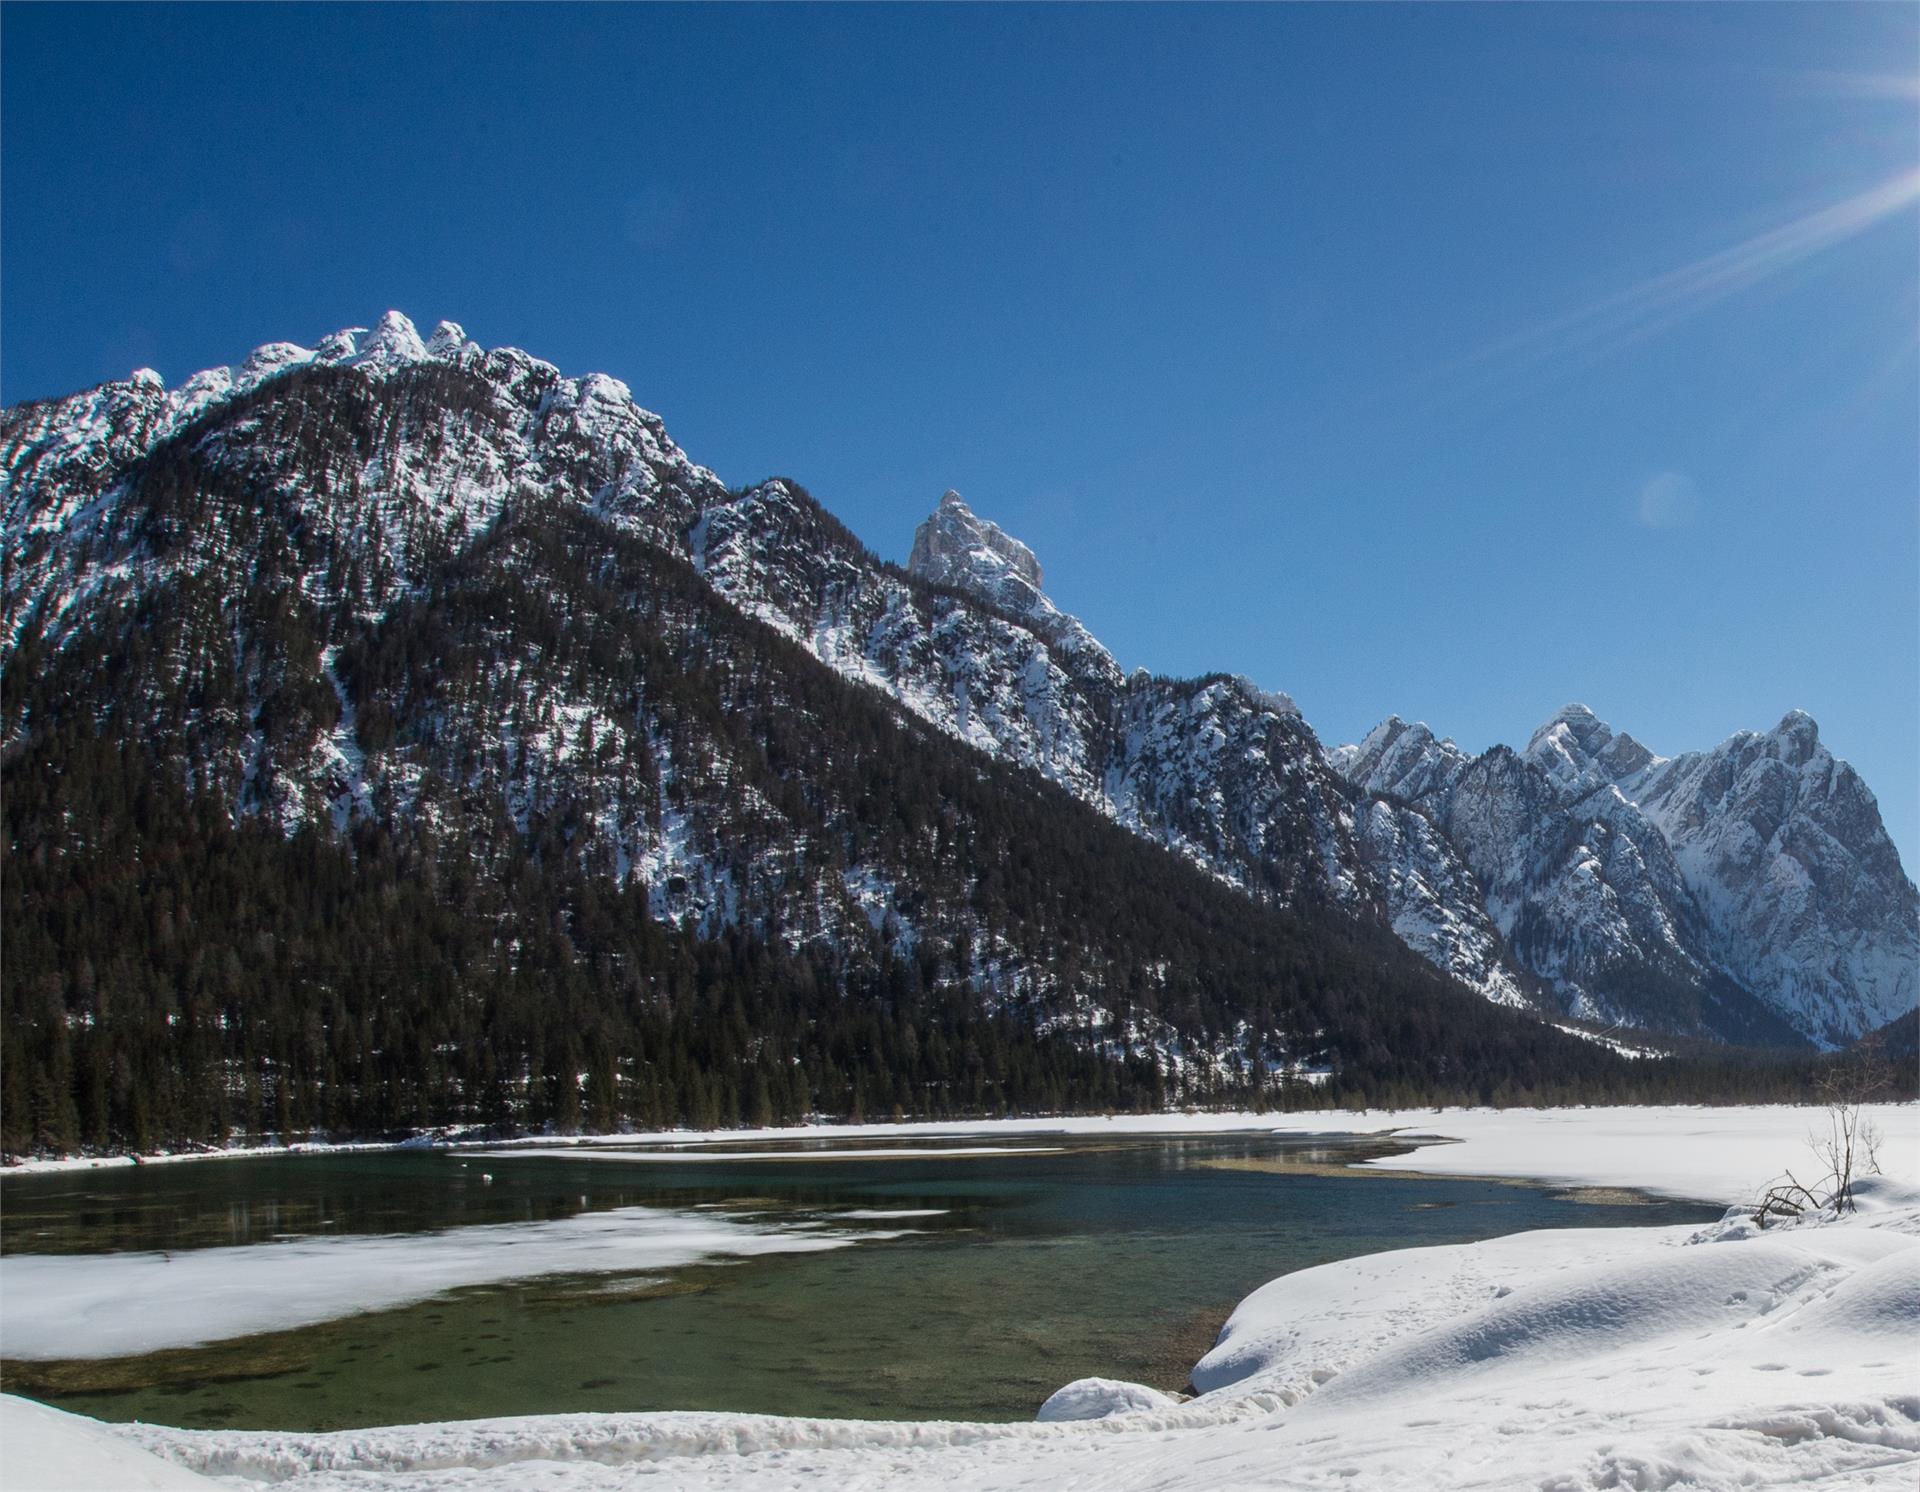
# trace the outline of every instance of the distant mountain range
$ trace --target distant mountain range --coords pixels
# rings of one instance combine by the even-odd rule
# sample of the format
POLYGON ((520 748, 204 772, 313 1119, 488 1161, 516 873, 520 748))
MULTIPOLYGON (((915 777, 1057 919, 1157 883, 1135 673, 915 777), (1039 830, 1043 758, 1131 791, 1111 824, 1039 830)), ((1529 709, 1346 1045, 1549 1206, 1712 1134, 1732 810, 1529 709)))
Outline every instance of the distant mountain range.
POLYGON ((690 459, 614 378, 569 378, 523 351, 483 349, 448 322, 423 341, 403 316, 303 347, 278 343, 170 389, 153 373, 5 412, 0 447, 6 521, 4 753, 10 774, 56 772, 77 731, 135 753, 195 802, 218 801, 232 828, 352 848, 370 830, 464 859, 504 885, 529 867, 588 877, 676 937, 830 952, 835 970, 913 964, 925 990, 964 989, 990 1009, 1109 1057, 1246 1074, 1323 1062, 1338 1001, 1263 997, 1206 975, 1200 942, 1155 952, 1067 883, 1094 874, 1064 850, 1020 875, 1016 799, 1048 783, 1047 815, 1083 808, 1200 874, 1183 940, 1260 911, 1398 989, 1410 975, 1384 931, 1487 1003, 1615 1039, 1837 1046, 1915 1008, 1920 905, 1863 782, 1795 711, 1773 730, 1667 760, 1573 705, 1542 725, 1524 749, 1468 755, 1422 726, 1389 719, 1357 744, 1325 749, 1289 698, 1225 674, 1184 681, 1125 672, 1087 628, 1049 601, 1035 555, 949 492, 917 532, 906 568, 882 562, 789 479, 732 490, 690 459), (956 742, 996 769, 972 811, 939 785, 956 742), (879 709, 895 802, 862 780, 878 743, 842 738, 879 709), (860 706, 824 705, 827 675, 860 706))

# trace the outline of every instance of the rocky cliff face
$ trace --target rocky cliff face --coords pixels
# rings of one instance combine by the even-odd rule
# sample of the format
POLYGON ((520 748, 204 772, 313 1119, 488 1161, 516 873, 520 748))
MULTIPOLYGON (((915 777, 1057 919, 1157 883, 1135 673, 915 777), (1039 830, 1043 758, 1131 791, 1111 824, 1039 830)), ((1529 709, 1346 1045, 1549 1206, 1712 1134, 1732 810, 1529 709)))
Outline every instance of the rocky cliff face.
MULTIPOLYGON (((429 659, 387 659, 379 639, 475 564, 481 543, 530 513, 569 514, 679 557, 716 600, 772 627, 841 676, 874 689, 937 731, 1025 769, 1260 902, 1385 922, 1427 960, 1498 1002, 1694 1035, 1835 1040, 1913 1005, 1913 896, 1863 784, 1798 725, 1667 763, 1577 708, 1550 720, 1524 750, 1469 757, 1422 727, 1389 720, 1358 745, 1325 751, 1288 698, 1226 675, 1186 681, 1125 674, 1097 639, 1047 598, 1033 553, 949 492, 918 530, 906 570, 882 562, 791 481, 731 490, 688 457, 615 379, 570 377, 519 350, 482 348, 449 322, 423 341, 400 315, 305 348, 279 343, 169 390, 151 373, 4 415, 0 468, 11 560, 1 589, 8 667, 60 658, 96 691, 99 714, 151 712, 155 729, 177 733, 195 779, 221 785, 242 812, 348 834, 354 824, 492 803, 515 833, 564 811, 583 856, 604 873, 645 882, 658 916, 714 933, 777 904, 790 936, 831 936, 857 918, 912 943, 903 868, 845 863, 825 901, 790 896, 809 837, 778 804, 729 799, 723 814, 697 786, 728 758, 722 727, 607 686, 605 667, 516 629, 511 647, 475 648, 472 678, 436 678, 429 659), (743 837, 760 851, 750 865, 729 851, 743 837)), ((4 724, 9 745, 37 727, 16 709, 4 724)), ((551 626, 566 631, 569 600, 557 596, 551 626)))
POLYGON ((957 491, 947 490, 934 513, 916 528, 908 566, 910 572, 937 584, 949 584, 970 590, 1019 615, 1053 611, 1043 594, 1042 571, 1031 549, 993 524, 974 515, 957 491))

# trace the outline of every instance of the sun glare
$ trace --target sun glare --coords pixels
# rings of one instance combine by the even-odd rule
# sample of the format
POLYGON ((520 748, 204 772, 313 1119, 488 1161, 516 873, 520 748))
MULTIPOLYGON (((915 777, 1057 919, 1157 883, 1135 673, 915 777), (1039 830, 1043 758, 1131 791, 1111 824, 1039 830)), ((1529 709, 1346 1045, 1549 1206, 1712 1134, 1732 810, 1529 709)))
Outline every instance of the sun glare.
POLYGON ((1843 244, 1920 203, 1920 167, 1901 172, 1868 189, 1481 346, 1443 371, 1454 393, 1461 391, 1460 376, 1480 369, 1481 379, 1467 382, 1481 386, 1507 372, 1551 362, 1582 364, 1655 335, 1714 305, 1843 244))

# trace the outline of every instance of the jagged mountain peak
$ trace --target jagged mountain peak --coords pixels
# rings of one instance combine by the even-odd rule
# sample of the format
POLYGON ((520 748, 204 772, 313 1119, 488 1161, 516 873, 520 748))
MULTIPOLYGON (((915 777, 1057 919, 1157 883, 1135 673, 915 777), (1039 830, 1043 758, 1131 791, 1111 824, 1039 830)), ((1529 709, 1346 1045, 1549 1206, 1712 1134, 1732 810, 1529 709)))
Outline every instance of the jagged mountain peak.
POLYGON ((1603 741, 1611 736, 1611 728, 1587 705, 1577 702, 1570 702, 1552 713, 1534 732, 1529 743, 1559 734, 1584 743, 1597 738, 1603 741))
POLYGON ((1668 839, 1720 934, 1720 953, 1729 970, 1822 1044, 1839 1045, 1911 1008, 1920 989, 1920 894, 1906 875, 1865 782, 1821 742, 1815 719, 1796 708, 1768 732, 1740 731, 1710 750, 1680 755, 1629 785, 1641 806, 1668 839))
POLYGON ((436 326, 427 344, 428 355, 445 358, 455 356, 470 344, 464 328, 460 323, 443 319, 436 326))
POLYGON ((1816 1043, 1835 1044, 1913 1004, 1920 954, 1915 897, 1864 783, 1825 747, 1811 715, 1793 709, 1770 731, 1740 731, 1713 749, 1666 759, 1576 702, 1553 712, 1519 752, 1497 745, 1462 771, 1424 729, 1391 716, 1359 743, 1329 753, 1336 768, 1361 787, 1411 800, 1446 829, 1482 882, 1490 909, 1532 970, 1585 1000, 1607 984, 1614 992, 1595 1006, 1613 1019, 1621 989, 1608 967, 1637 959, 1643 985, 1677 978, 1711 992, 1714 980, 1730 976, 1773 1012, 1816 1043), (1576 842, 1595 851, 1566 857, 1563 846, 1576 842))
POLYGON ((989 520, 977 516, 957 491, 947 490, 932 514, 917 527, 907 569, 916 578, 973 595, 1018 621, 1048 641, 1075 672, 1109 690, 1119 688, 1123 677, 1111 656, 1078 619, 1060 610, 1042 590, 1043 574, 1032 549, 989 520))
POLYGON ((389 310, 382 316, 374 329, 366 337, 364 344, 357 347, 358 355, 367 358, 391 359, 397 361, 417 361, 425 358, 427 353, 413 322, 399 310, 389 310))
MULTIPOLYGON (((620 381, 597 373, 574 378, 516 348, 483 349, 455 322, 441 322, 425 342, 408 316, 393 309, 370 327, 344 327, 307 346, 282 340, 259 346, 238 365, 206 368, 171 388, 151 370, 62 398, 9 408, 0 421, 0 505, 8 531, 29 541, 0 591, 0 657, 5 657, 34 616, 50 638, 63 635, 95 604, 132 597, 175 573, 139 519, 143 464, 177 435, 191 442, 165 457, 203 473, 219 470, 301 512, 300 532, 320 549, 309 563, 356 563, 373 588, 362 600, 375 609, 419 580, 416 561, 486 531, 516 494, 538 493, 572 500, 622 526, 669 540, 685 530, 705 496, 723 490, 714 474, 693 464, 620 381), (411 399, 432 433, 406 422, 357 423, 388 398, 411 399), (305 370, 324 370, 331 389, 290 382, 279 397, 268 387, 305 370), (271 449, 279 464, 261 487, 249 468, 271 449), (412 394, 385 386, 415 369, 430 375, 412 394), (301 435, 274 425, 295 407, 305 410, 301 435)), ((212 552, 225 552, 230 525, 211 520, 212 552)))
POLYGON ((375 372, 427 361, 453 362, 475 348, 457 323, 441 321, 429 342, 423 343, 413 322, 399 310, 388 310, 373 327, 344 327, 319 339, 312 347, 284 340, 259 345, 236 365, 217 365, 197 371, 170 388, 162 373, 145 367, 66 399, 45 402, 70 425, 77 423, 70 412, 78 402, 91 403, 95 419, 137 427, 139 439, 151 443, 224 400, 249 392, 267 379, 302 365, 365 367, 375 372))
POLYGON ((1359 749, 1364 752, 1385 750, 1405 738, 1410 745, 1423 746, 1435 739, 1431 730, 1424 722, 1408 722, 1395 714, 1391 714, 1364 737, 1359 749))
MULTIPOLYGON (((220 398, 244 393, 270 377, 301 365, 362 367, 377 372, 428 362, 450 363, 487 355, 458 322, 442 319, 424 341, 412 319, 397 309, 388 309, 371 327, 356 325, 340 328, 317 339, 311 346, 289 341, 273 341, 255 348, 237 364, 204 368, 173 386, 169 402, 190 417, 220 398)), ((101 390, 132 390, 149 397, 169 394, 167 380, 153 368, 143 368, 100 386, 101 390)), ((506 361, 548 371, 557 378, 559 370, 514 348, 500 348, 493 355, 506 361)))
POLYGON ((1695 758, 1738 758, 1743 761, 1766 759, 1796 769, 1825 761, 1845 769, 1846 764, 1837 760, 1823 742, 1816 719, 1805 710, 1794 708, 1788 710, 1774 727, 1764 730, 1744 729, 1736 731, 1709 751, 1688 753, 1674 759, 1676 764, 1695 758))
POLYGON ((1032 549, 993 523, 976 515, 957 491, 948 489, 932 514, 917 527, 908 566, 911 573, 931 581, 977 591, 998 602, 1010 583, 1040 593, 1044 576, 1032 549))
POLYGON ((1582 703, 1570 703, 1557 710, 1534 732, 1522 756, 1547 774, 1559 789, 1579 797, 1639 773, 1662 760, 1627 733, 1617 733, 1591 709, 1582 703))
POLYGON ((1245 675, 1234 675, 1234 682, 1240 689, 1245 697, 1257 708, 1279 715, 1300 717, 1301 713, 1295 700, 1285 691, 1266 688, 1245 675))
POLYGON ((1417 800, 1452 783, 1467 764, 1468 758, 1450 738, 1437 738, 1425 723, 1408 721, 1391 714, 1356 744, 1335 747, 1327 754, 1336 771, 1367 790, 1417 800))
POLYGON ((1769 734, 1770 739, 1781 746, 1783 758, 1793 765, 1803 765, 1825 749, 1820 740, 1818 724, 1809 713, 1796 708, 1788 711, 1769 734))
POLYGON ((138 437, 149 445, 230 397, 244 395, 271 377, 301 366, 358 368, 375 375, 425 363, 466 366, 514 392, 530 392, 535 400, 551 391, 555 407, 645 426, 664 455, 679 456, 659 416, 639 406, 625 382, 600 372, 565 378, 556 366, 515 347, 486 348, 471 338, 461 323, 442 319, 423 340, 414 321, 399 309, 389 309, 370 327, 356 325, 340 328, 307 345, 279 340, 256 347, 238 364, 206 367, 171 387, 160 373, 148 367, 64 399, 41 401, 53 418, 83 434, 90 419, 86 404, 113 415, 130 407, 140 413, 138 437))

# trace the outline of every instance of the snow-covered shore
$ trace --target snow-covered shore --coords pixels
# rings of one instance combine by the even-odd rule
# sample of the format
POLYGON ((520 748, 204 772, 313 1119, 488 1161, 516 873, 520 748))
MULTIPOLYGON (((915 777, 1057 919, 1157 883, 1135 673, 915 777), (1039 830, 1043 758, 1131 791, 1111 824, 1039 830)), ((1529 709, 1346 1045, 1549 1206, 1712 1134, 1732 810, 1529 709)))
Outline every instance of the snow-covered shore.
MULTIPOLYGON (((1202 1396, 1174 1407, 1119 1387, 1070 1395, 1075 1409, 1139 1405, 1105 1418, 1025 1425, 899 1424, 693 1413, 547 1416, 319 1434, 103 1426, 13 1399, 0 1404, 5 1487, 104 1486, 88 1457, 119 1456, 113 1486, 193 1472, 231 1487, 279 1486, 293 1492, 474 1492, 539 1485, 586 1492, 639 1486, 896 1488, 1527 1488, 1824 1486, 1912 1488, 1920 1461, 1920 1108, 1878 1110, 1886 1177, 1863 1187, 1859 1214, 1759 1229, 1741 1215, 1707 1227, 1563 1230, 1354 1258, 1282 1277, 1248 1296, 1194 1374, 1202 1396), (73 1475, 61 1483, 61 1447, 71 1447, 73 1475), (25 1454, 39 1456, 38 1480, 23 1477, 25 1454)), ((1347 1132, 1412 1131, 1453 1139, 1386 1164, 1456 1174, 1525 1176, 1569 1185, 1634 1186, 1737 1203, 1805 1153, 1810 1109, 1593 1110, 1343 1116, 1347 1132)), ((1264 1131, 1331 1132, 1334 1115, 1250 1118, 1264 1131)), ((1062 1133, 1062 1121, 1038 1121, 1023 1133, 1062 1133)))
MULTIPOLYGON (((748 1144, 763 1154, 765 1144, 877 1139, 948 1140, 976 1137, 1035 1142, 1064 1135, 1086 1139, 1246 1133, 1292 1137, 1381 1138, 1419 1147, 1414 1154, 1360 1162, 1360 1168, 1415 1170, 1432 1175, 1497 1177, 1562 1185, 1620 1188, 1665 1197, 1727 1204, 1750 1200, 1787 1167, 1806 1172, 1810 1132, 1825 1126, 1826 1110, 1815 1105, 1683 1106, 1532 1109, 1430 1109, 1302 1112, 1293 1114, 1191 1113, 1016 1119, 947 1124, 875 1124, 548 1138, 518 1142, 534 1148, 581 1151, 748 1144)), ((1879 1158, 1885 1174, 1920 1186, 1920 1105, 1885 1104, 1862 1109, 1884 1138, 1879 1158)), ((817 1152, 821 1159, 842 1158, 843 1152, 817 1152)))
MULTIPOLYGON (((1242 1133, 1285 1136, 1376 1137, 1423 1144, 1416 1155, 1363 1163, 1439 1175, 1479 1175, 1566 1185, 1628 1188, 1653 1195, 1730 1204, 1750 1198, 1786 1166, 1805 1167, 1809 1130, 1824 1123, 1825 1109, 1812 1105, 1474 1109, 1320 1110, 1293 1113, 1205 1112, 1023 1118, 943 1122, 830 1123, 753 1129, 673 1130, 596 1135, 530 1137, 512 1142, 516 1151, 645 1152, 640 1160, 696 1159, 704 1147, 728 1147, 707 1159, 764 1159, 769 1147, 879 1140, 919 1143, 975 1139, 997 1142, 953 1151, 957 1154, 1003 1155, 1006 1142, 1034 1144, 1055 1136, 1088 1139, 1242 1133)), ((1880 1159, 1887 1174, 1920 1183, 1920 1105, 1870 1105, 1865 1111, 1886 1138, 1880 1159)), ((445 1148, 426 1137, 403 1142, 259 1146, 142 1157, 145 1164, 445 1148)), ((0 1178, 135 1164, 129 1156, 30 1160, 0 1171, 0 1178)), ((848 1150, 811 1152, 821 1159, 848 1159, 848 1150)))
POLYGON ((272 1143, 242 1144, 186 1150, 50 1157, 36 1156, 10 1158, 7 1164, 0 1167, 0 1178, 117 1169, 145 1165, 166 1165, 206 1161, 254 1160, 282 1158, 292 1155, 315 1155, 387 1152, 434 1147, 432 1141, 423 1137, 399 1141, 304 1141, 285 1144, 272 1143))

